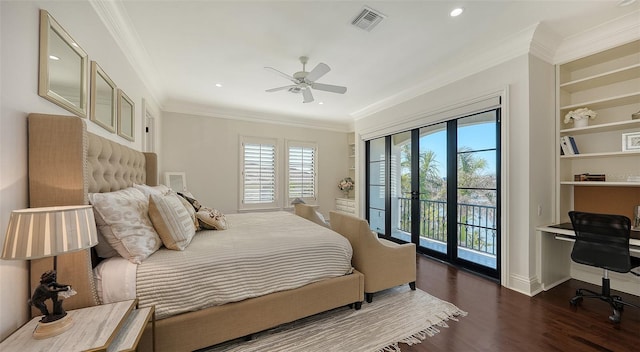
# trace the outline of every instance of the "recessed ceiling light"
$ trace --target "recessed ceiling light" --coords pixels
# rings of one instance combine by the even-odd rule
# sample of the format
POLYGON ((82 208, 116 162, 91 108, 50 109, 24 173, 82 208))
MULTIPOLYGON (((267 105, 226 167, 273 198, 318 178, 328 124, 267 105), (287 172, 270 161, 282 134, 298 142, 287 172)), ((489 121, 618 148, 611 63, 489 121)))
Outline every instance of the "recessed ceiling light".
POLYGON ((321 100, 319 103, 319 105, 323 105, 324 104, 321 100))
POLYGON ((621 0, 618 2, 618 6, 621 7, 627 6, 632 4, 636 2, 636 0, 621 0))
POLYGON ((222 87, 222 84, 218 83, 216 83, 215 86, 218 87, 222 87))
MULTIPOLYGON (((455 8, 450 12, 450 16, 452 17, 456 17, 463 13, 464 9, 462 8, 455 8)), ((634 1, 636 0, 632 0, 634 1)))
POLYGON ((56 56, 52 55, 51 55, 48 57, 52 60, 56 60, 54 61, 60 60, 60 58, 56 56))

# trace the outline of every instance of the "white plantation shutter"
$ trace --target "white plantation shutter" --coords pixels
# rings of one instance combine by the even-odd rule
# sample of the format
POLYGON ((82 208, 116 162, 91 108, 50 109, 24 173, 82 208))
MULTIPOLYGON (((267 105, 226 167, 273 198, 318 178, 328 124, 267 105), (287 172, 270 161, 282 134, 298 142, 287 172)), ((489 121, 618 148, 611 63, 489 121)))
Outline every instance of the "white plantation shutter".
POLYGON ((288 195, 289 199, 297 198, 310 199, 315 199, 316 195, 317 173, 316 174, 317 162, 316 148, 315 144, 289 142, 288 149, 288 195))
POLYGON ((266 205, 271 204, 275 204, 277 191, 276 174, 276 146, 275 142, 263 142, 257 143, 247 142, 243 142, 243 204, 261 204, 266 205))

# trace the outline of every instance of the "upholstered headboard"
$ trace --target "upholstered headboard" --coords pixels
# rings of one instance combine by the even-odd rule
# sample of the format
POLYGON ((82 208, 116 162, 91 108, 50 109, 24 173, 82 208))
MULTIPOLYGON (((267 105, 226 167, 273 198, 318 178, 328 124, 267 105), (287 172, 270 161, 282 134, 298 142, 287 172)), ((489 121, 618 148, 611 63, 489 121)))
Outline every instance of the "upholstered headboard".
MULTIPOLYGON (((85 120, 78 117, 40 114, 29 114, 28 119, 29 149, 29 206, 35 207, 88 204, 88 193, 115 191, 129 187, 136 183, 140 184, 157 185, 157 156, 153 153, 143 153, 91 133, 87 132, 85 120)), ((69 284, 79 293, 65 303, 66 310, 99 304, 94 285, 90 250, 58 256, 57 261, 58 278, 60 283, 69 284)), ((31 261, 31 289, 38 285, 41 273, 52 268, 52 257, 31 261)))

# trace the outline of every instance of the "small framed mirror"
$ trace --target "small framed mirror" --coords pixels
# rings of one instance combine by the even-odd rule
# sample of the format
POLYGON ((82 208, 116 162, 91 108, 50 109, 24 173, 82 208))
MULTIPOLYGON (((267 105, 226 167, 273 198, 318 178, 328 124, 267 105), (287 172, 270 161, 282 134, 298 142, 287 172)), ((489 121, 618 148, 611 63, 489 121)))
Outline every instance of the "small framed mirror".
POLYGON ((116 131, 116 110, 117 88, 115 84, 95 61, 91 61, 91 80, 90 119, 100 126, 113 133, 116 131))
POLYGON ((39 95, 81 117, 87 117, 88 87, 87 79, 88 65, 88 55, 77 43, 55 20, 46 10, 40 10, 40 23, 39 84, 38 91, 39 95))
POLYGON ((172 189, 173 191, 178 192, 182 192, 187 191, 186 176, 185 172, 165 172, 165 185, 172 189))
POLYGON ((120 89, 118 89, 117 105, 118 105, 117 109, 118 113, 117 118, 117 134, 122 137, 130 141, 135 141, 134 133, 135 117, 135 105, 133 101, 120 89))

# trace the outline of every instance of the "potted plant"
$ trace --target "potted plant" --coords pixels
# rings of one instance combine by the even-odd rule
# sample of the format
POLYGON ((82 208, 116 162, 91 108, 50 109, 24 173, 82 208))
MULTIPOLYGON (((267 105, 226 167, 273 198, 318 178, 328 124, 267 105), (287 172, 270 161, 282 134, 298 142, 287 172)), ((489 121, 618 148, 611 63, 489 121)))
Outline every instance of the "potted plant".
POLYGON ((584 127, 588 126, 588 120, 593 119, 597 116, 596 112, 587 108, 580 108, 570 112, 565 115, 564 122, 566 124, 573 122, 576 128, 580 127, 584 127))
POLYGON ((338 188, 344 193, 344 197, 347 198, 349 197, 349 193, 354 187, 355 183, 351 177, 346 177, 341 180, 340 180, 338 184, 338 188))

